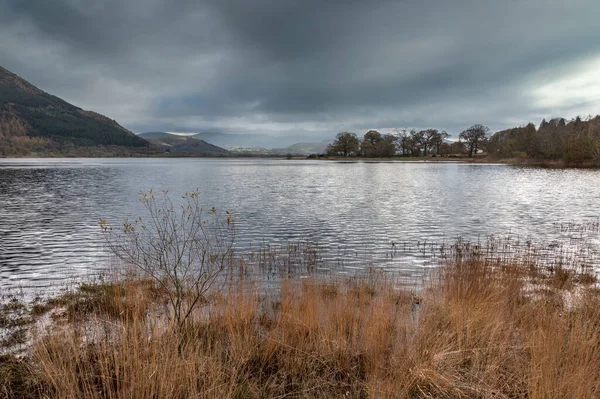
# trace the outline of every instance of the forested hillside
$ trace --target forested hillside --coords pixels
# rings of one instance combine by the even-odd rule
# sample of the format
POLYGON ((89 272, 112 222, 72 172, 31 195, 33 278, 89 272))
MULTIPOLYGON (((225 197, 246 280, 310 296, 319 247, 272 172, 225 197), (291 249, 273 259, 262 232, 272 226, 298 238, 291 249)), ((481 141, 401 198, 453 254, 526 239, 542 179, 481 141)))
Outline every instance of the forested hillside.
POLYGON ((38 153, 67 153, 78 152, 83 155, 88 147, 106 146, 114 150, 123 151, 122 146, 136 152, 148 147, 149 143, 121 126, 117 122, 95 112, 83 110, 39 89, 16 75, 0 67, 0 155, 25 155, 31 152, 38 153))

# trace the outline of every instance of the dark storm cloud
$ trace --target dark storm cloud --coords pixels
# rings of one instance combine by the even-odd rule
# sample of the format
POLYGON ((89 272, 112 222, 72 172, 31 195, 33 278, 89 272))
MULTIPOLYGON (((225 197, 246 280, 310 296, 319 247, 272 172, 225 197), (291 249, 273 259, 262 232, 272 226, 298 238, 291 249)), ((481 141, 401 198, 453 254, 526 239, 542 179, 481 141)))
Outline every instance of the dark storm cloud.
POLYGON ((496 129, 556 115, 588 114, 600 106, 600 86, 586 83, 597 80, 595 61, 600 57, 600 31, 596 28, 600 5, 596 0, 558 1, 554 0, 458 1, 433 0, 409 1, 353 1, 211 0, 203 2, 162 0, 100 1, 64 0, 0 0, 0 64, 47 90, 81 106, 107 114, 134 130, 197 131, 201 130, 250 131, 330 137, 339 130, 433 125, 455 133, 473 123, 485 123, 496 129))

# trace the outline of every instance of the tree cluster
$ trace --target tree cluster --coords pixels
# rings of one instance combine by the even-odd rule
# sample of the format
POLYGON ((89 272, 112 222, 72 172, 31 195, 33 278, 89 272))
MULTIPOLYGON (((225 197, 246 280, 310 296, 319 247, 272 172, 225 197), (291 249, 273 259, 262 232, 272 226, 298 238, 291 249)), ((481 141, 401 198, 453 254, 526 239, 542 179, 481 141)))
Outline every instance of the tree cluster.
POLYGON ((396 150, 395 145, 395 137, 390 134, 380 135, 382 134, 375 130, 369 130, 364 136, 360 146, 360 154, 365 157, 390 157, 394 156, 396 150))
POLYGON ((408 131, 405 129, 399 133, 397 143, 398 154, 406 156, 426 156, 434 154, 439 155, 448 155, 450 152, 450 146, 445 141, 450 135, 444 131, 439 131, 436 129, 414 130, 408 131))
POLYGON ((569 121, 562 118, 554 118, 549 121, 543 120, 537 129, 532 123, 525 126, 509 129, 495 133, 490 139, 488 145, 488 152, 498 157, 505 158, 525 158, 549 160, 560 160, 570 163, 593 162, 600 162, 600 115, 583 120, 579 117, 569 121))
POLYGON ((436 129, 414 130, 404 129, 393 134, 382 134, 375 130, 370 130, 360 139, 355 133, 345 132, 337 134, 335 141, 327 147, 327 155, 347 157, 367 157, 372 158, 400 156, 447 156, 451 154, 463 154, 468 153, 470 157, 485 145, 489 129, 481 125, 474 125, 460 134, 459 141, 449 144, 446 140, 451 136, 445 131, 436 129))

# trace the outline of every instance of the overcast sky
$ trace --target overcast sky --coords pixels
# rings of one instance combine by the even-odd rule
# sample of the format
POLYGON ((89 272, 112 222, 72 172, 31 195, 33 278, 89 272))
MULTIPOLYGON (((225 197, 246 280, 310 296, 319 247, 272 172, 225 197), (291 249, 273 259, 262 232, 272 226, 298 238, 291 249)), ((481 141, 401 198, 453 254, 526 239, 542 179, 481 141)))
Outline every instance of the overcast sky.
POLYGON ((373 127, 384 131, 399 127, 442 128, 454 135, 476 122, 495 130, 555 116, 570 117, 600 113, 600 0, 392 0, 388 1, 286 0, 0 0, 0 64, 42 89, 83 108, 103 113, 135 132, 163 130, 181 132, 219 131, 235 133, 251 132, 327 139, 346 129, 362 134, 373 127))

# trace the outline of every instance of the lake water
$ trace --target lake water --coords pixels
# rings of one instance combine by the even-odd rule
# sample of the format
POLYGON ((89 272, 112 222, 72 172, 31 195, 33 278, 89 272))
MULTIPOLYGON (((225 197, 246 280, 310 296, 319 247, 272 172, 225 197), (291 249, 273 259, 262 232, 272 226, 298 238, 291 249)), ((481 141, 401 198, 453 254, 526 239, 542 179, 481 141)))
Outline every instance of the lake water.
MULTIPOLYGON (((345 272, 371 264, 406 273, 420 273, 429 263, 415 255, 391 256, 390 248, 423 241, 449 242, 460 236, 473 240, 492 234, 507 234, 549 242, 572 242, 574 232, 557 229, 557 223, 587 223, 597 221, 600 214, 600 170, 548 169, 487 164, 435 163, 351 163, 303 160, 221 159, 0 159, 0 287, 55 287, 67 280, 102 268, 107 260, 98 223, 102 217, 116 224, 126 217, 132 218, 145 215, 137 200, 139 190, 164 189, 178 195, 199 187, 203 204, 234 211, 238 238, 236 246, 241 252, 266 244, 281 244, 301 240, 318 243, 321 265, 345 272)), ((598 231, 586 232, 585 240, 593 246, 600 246, 598 231)))

